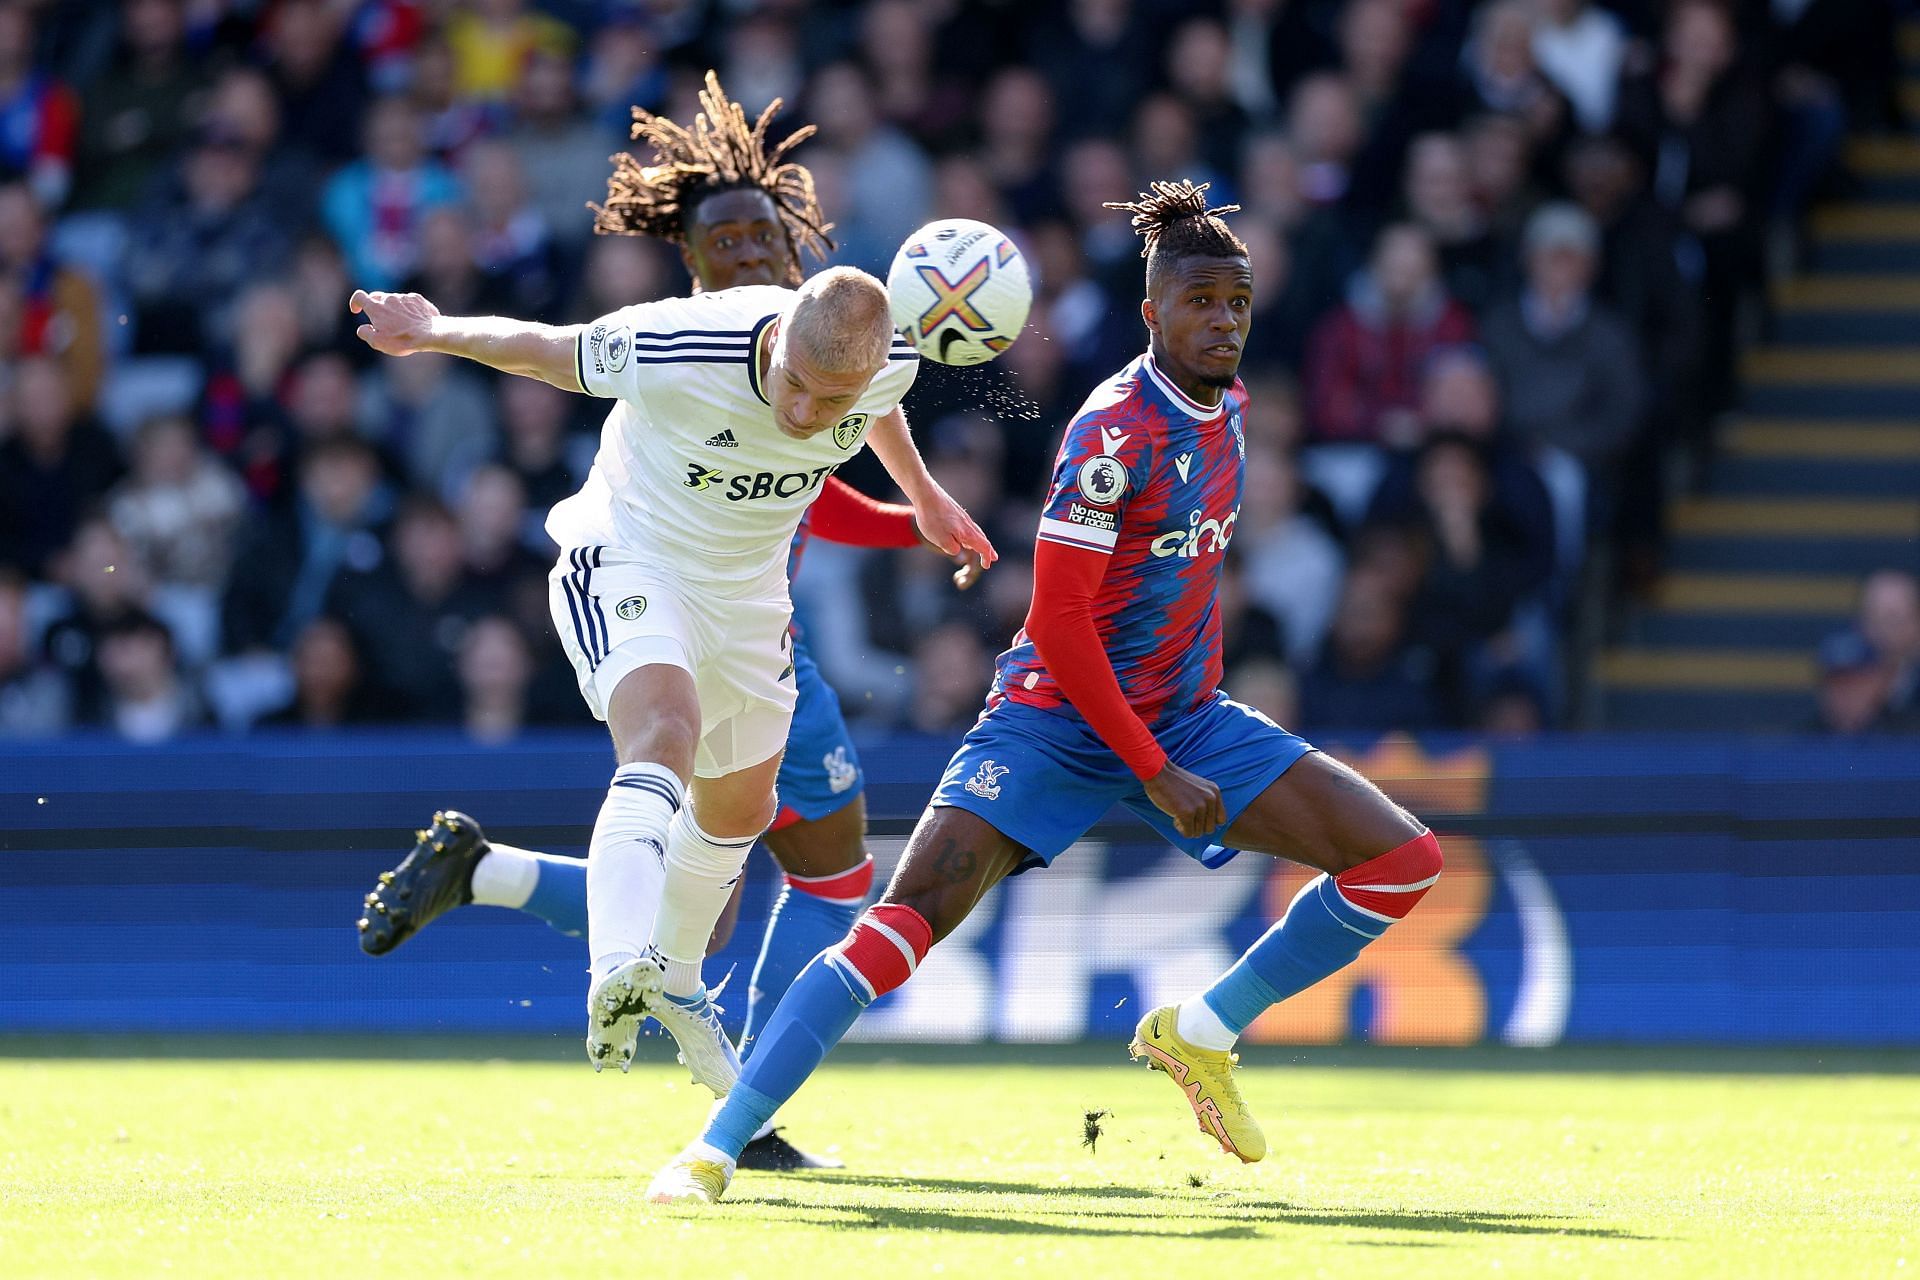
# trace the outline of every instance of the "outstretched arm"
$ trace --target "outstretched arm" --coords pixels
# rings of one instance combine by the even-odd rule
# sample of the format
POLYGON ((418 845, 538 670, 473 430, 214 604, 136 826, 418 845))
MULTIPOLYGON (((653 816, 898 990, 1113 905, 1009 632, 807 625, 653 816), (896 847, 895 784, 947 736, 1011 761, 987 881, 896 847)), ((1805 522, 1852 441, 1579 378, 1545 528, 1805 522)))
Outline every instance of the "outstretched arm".
POLYGON ((349 301, 350 311, 367 317, 356 334, 372 348, 388 355, 403 356, 424 352, 436 352, 466 358, 507 373, 536 378, 568 392, 583 392, 576 368, 577 326, 555 326, 500 317, 447 317, 423 295, 356 290, 349 301))
POLYGON ((997 552, 972 517, 940 487, 928 471, 909 432, 903 411, 897 406, 870 425, 866 441, 912 505, 921 536, 937 550, 954 557, 973 552, 985 569, 997 561, 997 552))
MULTIPOLYGON (((829 475, 810 511, 810 529, 822 540, 843 545, 876 548, 906 548, 925 544, 935 551, 939 550, 921 536, 911 506, 875 501, 837 478, 829 475)), ((959 589, 966 590, 975 584, 985 570, 980 553, 968 550, 953 558, 958 566, 952 578, 959 589)))

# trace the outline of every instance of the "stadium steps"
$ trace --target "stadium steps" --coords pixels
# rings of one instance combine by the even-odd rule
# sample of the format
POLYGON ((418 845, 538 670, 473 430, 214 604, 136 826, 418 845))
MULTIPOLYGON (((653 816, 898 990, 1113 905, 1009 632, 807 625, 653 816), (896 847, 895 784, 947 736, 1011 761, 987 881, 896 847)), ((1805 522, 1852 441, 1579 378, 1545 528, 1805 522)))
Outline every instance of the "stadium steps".
MULTIPOLYGON (((1859 198, 1815 211, 1806 270, 1775 285, 1769 338, 1744 358, 1742 414, 1725 426, 1703 492, 1677 500, 1670 512, 1671 549, 1663 579, 1626 621, 1620 641, 1595 660, 1599 721, 1608 728, 1657 730, 1794 731, 1813 725, 1818 642, 1850 619, 1862 575, 1885 565, 1920 568, 1920 137, 1856 138, 1846 153, 1859 198)), ((1920 69, 1920 25, 1905 30, 1909 63, 1920 69)))

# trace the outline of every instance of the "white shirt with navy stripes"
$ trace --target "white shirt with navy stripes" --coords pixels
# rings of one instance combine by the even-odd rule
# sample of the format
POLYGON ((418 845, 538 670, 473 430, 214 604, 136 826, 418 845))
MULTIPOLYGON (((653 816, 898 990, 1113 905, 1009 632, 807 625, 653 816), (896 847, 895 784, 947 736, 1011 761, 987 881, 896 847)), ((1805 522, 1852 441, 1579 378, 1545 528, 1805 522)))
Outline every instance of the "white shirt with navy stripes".
POLYGON ((576 369, 582 386, 590 395, 617 400, 606 420, 592 473, 580 492, 553 507, 546 530, 563 548, 611 544, 654 558, 700 585, 731 596, 764 595, 783 586, 788 547, 799 521, 830 473, 859 449, 870 423, 898 406, 917 372, 917 355, 897 335, 887 364, 836 427, 800 441, 778 430, 761 381, 759 358, 772 322, 791 305, 795 291, 775 286, 742 287, 625 307, 582 328, 576 344, 576 369))

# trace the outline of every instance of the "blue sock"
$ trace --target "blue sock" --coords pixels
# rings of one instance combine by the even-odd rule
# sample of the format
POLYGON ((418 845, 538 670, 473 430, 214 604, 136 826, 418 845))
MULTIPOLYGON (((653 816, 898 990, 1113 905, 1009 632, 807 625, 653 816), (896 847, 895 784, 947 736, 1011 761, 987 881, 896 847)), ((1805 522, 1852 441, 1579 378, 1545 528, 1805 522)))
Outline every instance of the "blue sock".
POLYGON ((772 1013, 804 965, 816 955, 840 941, 854 925, 860 906, 839 903, 797 889, 785 884, 769 920, 750 985, 746 1020, 740 1052, 743 1062, 751 1056, 772 1013))
POLYGON ((521 910, 542 920, 558 931, 570 937, 584 937, 587 927, 587 864, 586 860, 544 855, 537 858, 539 873, 532 891, 521 910))
POLYGON ((816 956, 801 972, 774 1009, 738 1082, 711 1116, 701 1140, 737 1159, 741 1150, 816 1069, 865 1008, 864 994, 823 956, 816 956))
POLYGON ((1292 901, 1284 918, 1263 935, 1227 973, 1202 994, 1206 1004, 1232 1032, 1239 1034, 1272 1005, 1307 988, 1352 962, 1366 945, 1384 933, 1388 922, 1358 910, 1344 899, 1331 878, 1323 873, 1304 887, 1292 901))

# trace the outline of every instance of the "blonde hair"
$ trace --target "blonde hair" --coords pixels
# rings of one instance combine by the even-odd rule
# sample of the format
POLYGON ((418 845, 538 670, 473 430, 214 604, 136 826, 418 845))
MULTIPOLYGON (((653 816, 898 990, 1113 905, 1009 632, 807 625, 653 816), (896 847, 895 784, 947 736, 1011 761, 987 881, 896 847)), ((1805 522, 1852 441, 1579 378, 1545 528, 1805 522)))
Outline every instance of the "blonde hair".
POLYGON ((854 267, 838 266, 817 273, 800 287, 786 326, 786 340, 797 344, 807 359, 825 371, 839 373, 873 372, 884 366, 894 334, 886 290, 878 279, 854 267))

